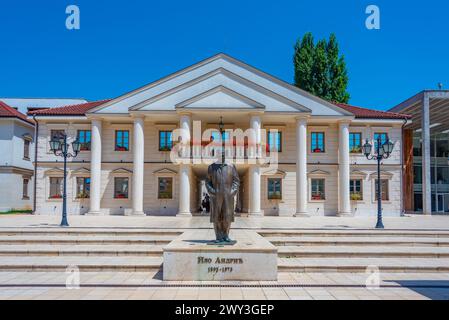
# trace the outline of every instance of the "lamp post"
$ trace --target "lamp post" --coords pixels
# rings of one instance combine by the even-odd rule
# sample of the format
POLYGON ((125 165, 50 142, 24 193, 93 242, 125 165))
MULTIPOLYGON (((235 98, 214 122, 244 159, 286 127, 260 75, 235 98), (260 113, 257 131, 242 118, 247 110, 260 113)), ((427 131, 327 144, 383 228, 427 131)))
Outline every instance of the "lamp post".
POLYGON ((223 119, 221 116, 220 119, 219 128, 220 132, 220 136, 222 143, 222 149, 221 153, 222 159, 221 163, 223 167, 224 166, 225 160, 225 147, 224 134, 223 136, 224 130, 224 126, 223 119))
POLYGON ((64 160, 63 193, 62 220, 60 226, 63 227, 68 227, 69 225, 67 219, 67 203, 66 188, 67 182, 66 184, 67 174, 67 158, 75 158, 78 154, 80 150, 81 144, 76 139, 72 144, 73 153, 68 153, 69 146, 67 143, 67 136, 65 133, 61 138, 53 137, 50 143, 50 150, 57 156, 62 156, 64 160))
POLYGON ((362 147, 363 152, 368 160, 377 160, 377 177, 378 175, 377 183, 377 187, 378 209, 376 229, 384 229, 382 218, 382 201, 381 178, 381 161, 390 157, 394 147, 394 144, 387 138, 385 142, 382 145, 382 139, 378 135, 376 148, 375 153, 371 155, 373 147, 372 146, 367 139, 365 144, 362 147))

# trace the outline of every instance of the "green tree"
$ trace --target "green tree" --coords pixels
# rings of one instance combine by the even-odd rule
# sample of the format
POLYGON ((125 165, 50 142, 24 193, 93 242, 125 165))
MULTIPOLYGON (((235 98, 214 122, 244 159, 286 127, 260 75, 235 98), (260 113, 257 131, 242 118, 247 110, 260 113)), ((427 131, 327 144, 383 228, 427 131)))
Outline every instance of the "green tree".
POLYGON ((306 33, 301 40, 298 40, 295 46, 294 58, 295 84, 296 86, 322 98, 331 101, 346 103, 349 101, 350 96, 347 90, 348 82, 348 78, 345 60, 343 55, 340 55, 338 42, 335 34, 331 34, 328 41, 324 40, 320 40, 315 45, 312 33, 306 33))

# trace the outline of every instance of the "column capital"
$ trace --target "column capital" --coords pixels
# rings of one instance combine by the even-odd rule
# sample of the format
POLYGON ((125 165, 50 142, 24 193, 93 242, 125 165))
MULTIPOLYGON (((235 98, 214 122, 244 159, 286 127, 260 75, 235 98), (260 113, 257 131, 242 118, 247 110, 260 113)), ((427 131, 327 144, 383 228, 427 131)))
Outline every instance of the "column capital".
POLYGON ((178 111, 177 114, 181 116, 187 116, 191 117, 192 116, 192 112, 188 111, 178 111))
POLYGON ((309 121, 307 120, 311 117, 310 116, 309 114, 301 114, 303 115, 299 115, 295 117, 295 120, 300 121, 309 121))
POLYGON ((339 120, 338 123, 340 125, 348 125, 348 126, 350 125, 352 121, 348 119, 341 119, 343 120, 339 120))

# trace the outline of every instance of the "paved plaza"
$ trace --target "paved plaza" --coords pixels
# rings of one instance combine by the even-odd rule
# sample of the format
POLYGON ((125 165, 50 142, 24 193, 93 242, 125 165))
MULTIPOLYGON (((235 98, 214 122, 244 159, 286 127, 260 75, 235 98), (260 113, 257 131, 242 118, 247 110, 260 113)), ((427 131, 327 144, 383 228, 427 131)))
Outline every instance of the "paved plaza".
MULTIPOLYGON (((449 272, 382 272, 373 274, 371 270, 360 272, 333 272, 291 271, 287 269, 279 273, 277 281, 233 282, 210 281, 206 282, 163 282, 161 270, 136 271, 120 270, 79 271, 79 287, 72 274, 65 270, 43 271, 0 270, 0 299, 131 299, 254 300, 373 300, 386 299, 390 300, 419 299, 449 300, 449 272)), ((447 249, 444 240, 449 231, 449 217, 441 216, 423 217, 419 215, 399 218, 385 218, 386 234, 408 235, 408 239, 417 238, 416 233, 424 240, 438 233, 438 240, 422 250, 414 252, 412 248, 401 245, 387 246, 368 245, 365 252, 362 245, 353 243, 334 247, 334 252, 326 250, 327 245, 319 248, 314 246, 286 246, 279 261, 327 260, 340 261, 347 258, 338 258, 338 252, 353 248, 360 248, 368 257, 361 255, 352 259, 369 264, 371 254, 376 255, 378 260, 398 263, 410 261, 421 261, 428 264, 439 263, 438 268, 449 267, 446 257, 447 249), (399 247, 410 251, 410 256, 402 256, 399 247), (294 251, 301 255, 294 259, 288 251, 294 251), (312 259, 306 257, 314 250, 312 259), (436 254, 436 258, 425 258, 436 254), (389 257, 392 252, 395 256, 389 257)), ((30 232, 84 232, 83 237, 96 237, 95 232, 136 232, 132 237, 148 237, 145 232, 161 235, 189 230, 211 228, 207 217, 180 218, 172 217, 91 217, 76 216, 69 217, 71 228, 63 229, 58 228, 59 216, 8 216, 0 216, 0 232, 6 234, 14 232, 11 238, 18 237, 19 231, 28 233, 20 241, 27 241, 30 232)), ((383 239, 382 234, 372 229, 376 219, 368 218, 337 218, 333 217, 289 218, 237 218, 234 229, 253 229, 263 235, 296 237, 295 232, 307 237, 309 232, 323 241, 341 232, 352 232, 349 237, 346 233, 341 241, 364 238, 364 245, 371 240, 370 232, 383 239)), ((50 248, 57 250, 61 256, 62 244, 29 244, 23 243, 24 250, 39 252, 42 256, 32 255, 24 257, 12 256, 5 249, 0 256, 0 266, 16 260, 27 259, 36 264, 43 259, 48 261, 48 265, 60 258, 51 256, 50 248)), ((70 244, 65 250, 72 250, 69 258, 80 263, 93 259, 103 263, 108 258, 83 256, 73 250, 82 250, 70 244)), ((24 253, 18 249, 20 244, 10 244, 12 252, 24 253)), ((71 241, 67 235, 61 234, 56 236, 61 241, 71 241)), ((146 258, 137 256, 121 258, 130 260, 146 258)), ((109 250, 118 249, 109 244, 109 250)), ((5 243, 0 246, 7 247, 6 240, 2 238, 5 243)), ((92 245, 98 250, 99 245, 92 245)), ((419 250, 417 245, 414 250, 419 250)))

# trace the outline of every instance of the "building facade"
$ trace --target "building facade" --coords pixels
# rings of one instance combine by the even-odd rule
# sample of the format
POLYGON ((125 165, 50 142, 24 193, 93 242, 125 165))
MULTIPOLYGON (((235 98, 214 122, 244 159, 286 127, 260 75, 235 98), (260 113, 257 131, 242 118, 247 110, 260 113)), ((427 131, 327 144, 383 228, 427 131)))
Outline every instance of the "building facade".
POLYGON ((23 114, 6 104, 0 101, 0 200, 0 212, 6 212, 14 210, 31 210, 33 203, 33 182, 34 168, 33 164, 34 158, 34 123, 23 114))
MULTIPOLYGON (((39 125, 37 140, 37 165, 36 214, 59 214, 61 210, 62 163, 50 150, 49 141, 65 132, 71 141, 76 139, 83 144, 81 153, 68 163, 68 214, 141 215, 168 215, 189 216, 198 212, 205 191, 204 184, 207 173, 207 163, 192 160, 195 149, 195 135, 200 134, 200 146, 217 138, 220 121, 229 135, 224 134, 223 139, 229 141, 235 131, 250 132, 251 143, 244 143, 242 153, 245 160, 251 147, 264 151, 264 155, 276 153, 276 160, 269 164, 247 161, 236 164, 242 182, 236 211, 253 216, 311 216, 316 215, 371 216, 376 214, 376 161, 367 160, 360 150, 366 139, 372 143, 379 137, 384 141, 388 137, 395 145, 392 156, 383 162, 381 175, 382 185, 383 213, 389 216, 399 216, 403 210, 402 191, 402 129, 410 117, 398 113, 378 111, 325 101, 224 54, 219 54, 146 86, 114 99, 31 112, 39 125), (182 144, 190 148, 185 162, 173 161, 173 148, 182 144), (203 138, 206 132, 213 139, 203 138), (180 139, 176 132, 181 129, 180 139)), ((239 152, 230 142, 231 154, 239 152)))
POLYGON ((449 90, 424 90, 391 109, 392 112, 399 112, 410 115, 412 120, 404 129, 404 209, 408 212, 430 214, 449 214, 449 90))

